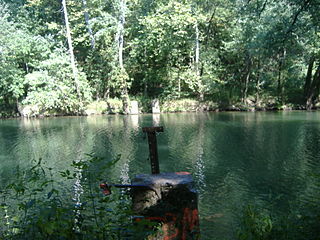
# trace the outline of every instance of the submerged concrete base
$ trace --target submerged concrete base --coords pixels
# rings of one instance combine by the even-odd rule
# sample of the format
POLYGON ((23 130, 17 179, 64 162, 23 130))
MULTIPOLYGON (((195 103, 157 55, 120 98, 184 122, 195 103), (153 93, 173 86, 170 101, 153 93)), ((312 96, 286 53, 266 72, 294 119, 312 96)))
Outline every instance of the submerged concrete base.
POLYGON ((134 188, 132 193, 133 197, 133 209, 136 214, 151 221, 159 222, 162 229, 147 239, 174 239, 178 240, 189 239, 199 239, 200 237, 198 210, 197 192, 196 192, 191 174, 187 172, 175 172, 177 173, 145 174, 136 176, 132 183, 134 185, 142 185, 146 187, 142 188, 134 188))

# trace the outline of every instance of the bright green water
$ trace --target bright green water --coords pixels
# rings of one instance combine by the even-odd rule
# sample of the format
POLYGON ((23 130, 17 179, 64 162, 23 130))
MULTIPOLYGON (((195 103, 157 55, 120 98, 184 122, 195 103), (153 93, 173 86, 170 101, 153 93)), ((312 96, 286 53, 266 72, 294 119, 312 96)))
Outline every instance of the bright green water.
POLYGON ((109 181, 120 182, 128 182, 131 177, 139 173, 149 173, 148 148, 145 137, 140 130, 142 126, 163 125, 166 131, 158 136, 158 145, 161 171, 190 171, 193 175, 199 191, 199 206, 201 217, 202 239, 232 239, 237 229, 238 220, 243 206, 253 203, 285 215, 293 202, 312 201, 313 193, 320 191, 313 179, 313 174, 320 171, 320 113, 312 112, 280 112, 278 113, 199 113, 150 115, 128 116, 70 117, 27 120, 0 120, 0 186, 5 184, 12 176, 13 169, 31 165, 32 159, 43 158, 44 163, 58 171, 65 170, 73 160, 84 158, 85 153, 94 153, 111 159, 120 153, 123 157, 110 174, 109 181))

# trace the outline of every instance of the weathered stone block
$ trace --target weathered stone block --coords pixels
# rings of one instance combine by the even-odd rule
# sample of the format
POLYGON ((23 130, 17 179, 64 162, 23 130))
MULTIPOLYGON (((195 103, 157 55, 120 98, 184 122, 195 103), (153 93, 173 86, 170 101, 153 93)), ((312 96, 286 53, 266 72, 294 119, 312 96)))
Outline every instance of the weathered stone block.
POLYGON ((137 101, 131 101, 130 104, 131 105, 130 108, 130 114, 139 114, 139 110, 138 103, 137 101))
POLYGON ((152 99, 152 113, 155 114, 159 114, 161 112, 160 109, 160 104, 158 99, 154 99, 153 101, 152 99))

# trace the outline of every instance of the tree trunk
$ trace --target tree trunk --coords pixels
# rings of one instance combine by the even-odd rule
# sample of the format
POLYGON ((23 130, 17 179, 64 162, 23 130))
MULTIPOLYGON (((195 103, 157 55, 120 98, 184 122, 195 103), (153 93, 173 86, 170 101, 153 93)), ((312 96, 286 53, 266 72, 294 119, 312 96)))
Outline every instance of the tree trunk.
POLYGON ((286 49, 283 49, 282 54, 282 58, 280 55, 279 58, 278 75, 278 84, 277 88, 278 94, 278 100, 281 102, 279 103, 283 103, 284 84, 283 85, 282 78, 282 70, 284 63, 286 55, 286 49))
POLYGON ((107 86, 104 90, 103 98, 105 99, 109 99, 110 95, 110 88, 108 87, 107 86))
POLYGON ((87 2, 86 0, 82 0, 84 12, 84 16, 86 25, 90 38, 91 44, 91 48, 94 49, 95 47, 95 41, 94 37, 90 23, 90 19, 89 14, 87 10, 87 2))
POLYGON ((304 99, 307 100, 309 96, 310 92, 311 85, 312 81, 312 76, 315 59, 315 57, 313 54, 310 58, 310 59, 309 63, 306 77, 305 81, 304 90, 304 99))
POLYGON ((123 63, 123 51, 124 37, 124 33, 125 15, 125 8, 126 4, 125 0, 119 0, 120 6, 120 14, 118 26, 118 55, 119 65, 122 70, 124 68, 123 63))
POLYGON ((246 72, 244 80, 244 85, 242 89, 242 103, 245 103, 245 101, 247 97, 249 83, 251 74, 251 70, 252 60, 250 56, 251 55, 247 55, 246 66, 246 72))
POLYGON ((320 64, 319 64, 315 73, 313 77, 313 78, 310 89, 306 102, 306 107, 309 111, 310 110, 315 107, 315 102, 317 99, 319 95, 320 85, 320 64))
POLYGON ((282 90, 281 83, 281 63, 280 61, 278 70, 278 74, 277 87, 278 99, 282 104, 282 95, 281 88, 282 90))
POLYGON ((195 28, 196 37, 195 40, 195 70, 197 75, 199 75, 199 69, 200 53, 200 49, 199 36, 199 32, 198 23, 196 23, 195 28))
POLYGON ((66 31, 67 39, 69 50, 71 64, 73 75, 75 83, 76 89, 79 99, 81 99, 81 97, 78 80, 78 70, 76 66, 74 54, 72 42, 71 34, 68 17, 66 2, 66 0, 62 0, 63 9, 65 22, 66 27, 66 31))
POLYGON ((144 81, 143 85, 144 83, 144 96, 147 97, 148 95, 148 88, 147 81, 144 81))
POLYGON ((247 98, 248 86, 250 78, 251 73, 250 70, 250 68, 247 73, 245 81, 245 85, 243 95, 243 102, 244 104, 247 98))
POLYGON ((179 100, 181 96, 181 84, 180 75, 178 72, 178 96, 179 100))
POLYGON ((315 84, 314 90, 314 94, 312 99, 313 103, 313 107, 315 107, 316 101, 318 100, 320 89, 320 64, 317 69, 316 73, 314 77, 314 86, 315 84))
POLYGON ((256 97, 255 102, 256 100, 256 106, 259 107, 260 107, 260 84, 261 86, 260 79, 260 66, 261 68, 260 62, 260 58, 258 61, 257 69, 257 73, 256 88, 256 97))
MULTIPOLYGON (((121 73, 122 74, 126 73, 123 62, 123 56, 124 36, 125 15, 126 13, 126 0, 119 0, 120 13, 118 27, 117 35, 118 53, 118 57, 119 65, 121 73)), ((124 79, 122 83, 121 96, 123 104, 123 112, 124 114, 128 114, 130 113, 129 104, 129 100, 127 83, 125 79, 126 78, 122 78, 124 79)))
POLYGON ((198 84, 199 91, 198 89, 199 95, 199 100, 202 101, 203 101, 204 98, 203 85, 201 81, 200 71, 199 67, 200 61, 200 48, 199 33, 198 22, 196 22, 195 27, 195 61, 195 65, 196 81, 198 81, 197 86, 198 84))

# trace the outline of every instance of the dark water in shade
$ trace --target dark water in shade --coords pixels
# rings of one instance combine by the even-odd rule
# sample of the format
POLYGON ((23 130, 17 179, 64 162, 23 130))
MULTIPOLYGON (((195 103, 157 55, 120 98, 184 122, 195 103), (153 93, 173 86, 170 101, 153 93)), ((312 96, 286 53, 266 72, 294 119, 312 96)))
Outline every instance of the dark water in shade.
POLYGON ((190 171, 193 175, 199 191, 199 208, 201 216, 202 239, 233 239, 237 230, 242 207, 252 203, 285 215, 294 202, 312 201, 314 194, 320 192, 319 186, 313 178, 313 173, 320 173, 320 112, 279 112, 265 113, 197 113, 126 116, 71 117, 25 120, 0 120, 0 186, 5 185, 12 176, 13 171, 17 166, 21 168, 32 165, 32 160, 42 158, 45 163, 56 171, 66 170, 73 161, 85 158, 86 152, 113 159, 118 153, 123 156, 110 174, 109 181, 120 182, 129 182, 130 178, 139 173, 150 173, 147 142, 141 130, 142 126, 163 125, 166 131, 158 136, 158 146, 161 172, 190 171))

